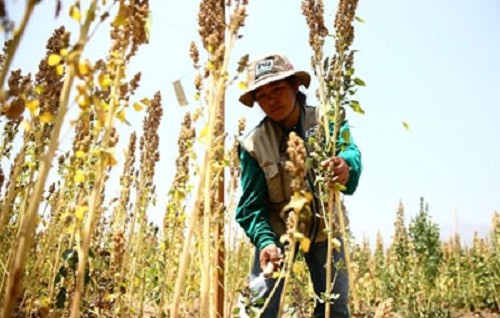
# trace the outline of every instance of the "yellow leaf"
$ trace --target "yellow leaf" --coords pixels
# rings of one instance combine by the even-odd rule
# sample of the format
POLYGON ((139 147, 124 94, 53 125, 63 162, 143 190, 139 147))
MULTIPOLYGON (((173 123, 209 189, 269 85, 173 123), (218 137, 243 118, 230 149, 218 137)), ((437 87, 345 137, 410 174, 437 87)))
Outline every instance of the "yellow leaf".
POLYGON ((59 64, 59 65, 56 66, 56 73, 58 76, 62 76, 64 73, 64 69, 65 71, 64 65, 59 64))
POLYGON ((78 65, 78 70, 79 74, 84 76, 89 74, 90 70, 90 63, 87 61, 80 61, 78 65))
POLYGON ((208 124, 204 126, 200 132, 200 134, 198 138, 198 140, 200 143, 206 145, 208 136, 209 128, 208 124))
POLYGON ((83 171, 81 170, 77 170, 74 177, 74 182, 78 184, 80 184, 84 182, 85 180, 85 175, 83 171))
POLYGON ((122 123, 126 121, 125 114, 124 110, 122 110, 118 112, 116 116, 117 116, 117 117, 122 123))
POLYGON ((78 221, 82 221, 85 214, 88 210, 88 206, 78 206, 75 211, 75 217, 78 221))
POLYGON ((247 82, 240 81, 238 84, 239 89, 244 90, 246 90, 248 87, 246 83, 247 82))
POLYGON ((410 131, 410 127, 408 123, 404 121, 402 121, 402 124, 404 128, 406 131, 410 131))
POLYGON ((116 159, 112 154, 108 154, 108 165, 113 166, 117 165, 118 161, 116 159))
POLYGON ((77 5, 73 5, 70 7, 70 11, 69 13, 70 17, 79 23, 80 23, 81 19, 81 13, 79 7, 77 5))
POLYGON ((30 112, 34 115, 35 115, 37 110, 38 110, 39 106, 40 103, 38 99, 34 99, 27 102, 26 103, 26 108, 28 108, 30 112))
POLYGON ((210 71, 215 70, 215 64, 211 61, 210 60, 207 64, 206 68, 210 71))
POLYGON ((106 88, 110 86, 111 82, 110 76, 107 74, 100 74, 98 80, 99 80, 99 84, 102 88, 106 88))
POLYGON ((60 55, 63 57, 65 57, 69 54, 69 50, 66 48, 62 48, 60 51, 60 55))
POLYGON ((56 54, 50 54, 48 58, 47 63, 50 66, 55 66, 59 64, 61 62, 62 58, 60 55, 56 54))
POLYGON ((300 242, 300 247, 303 252, 306 253, 309 251, 310 245, 311 242, 309 238, 304 237, 300 242))
POLYGON ((144 107, 139 103, 137 102, 133 104, 133 106, 136 111, 141 111, 144 107))
POLYGON ((54 117, 50 112, 46 111, 40 115, 40 121, 43 123, 51 123, 53 122, 55 118, 54 117))
POLYGON ((102 110, 104 111, 108 111, 109 109, 109 104, 107 102, 103 101, 101 104, 102 110))
POLYGON ((140 102, 149 107, 151 106, 151 100, 147 98, 145 98, 140 101, 140 102))
POLYGON ((43 297, 40 299, 40 303, 41 307, 48 307, 50 304, 50 298, 48 297, 43 297))
POLYGON ((89 107, 90 105, 90 98, 86 95, 79 95, 77 99, 77 102, 80 108, 85 109, 89 107))
POLYGON ((80 158, 80 159, 84 158, 86 154, 85 153, 84 151, 78 150, 75 154, 76 158, 80 158))
POLYGON ((196 92, 194 98, 197 102, 198 100, 199 102, 200 96, 199 92, 196 92))
POLYGON ((43 86, 35 86, 34 92, 39 95, 44 93, 45 89, 43 86))
POLYGON ((72 224, 71 224, 68 226, 66 226, 66 233, 69 235, 73 233, 74 231, 75 226, 73 222, 72 224))

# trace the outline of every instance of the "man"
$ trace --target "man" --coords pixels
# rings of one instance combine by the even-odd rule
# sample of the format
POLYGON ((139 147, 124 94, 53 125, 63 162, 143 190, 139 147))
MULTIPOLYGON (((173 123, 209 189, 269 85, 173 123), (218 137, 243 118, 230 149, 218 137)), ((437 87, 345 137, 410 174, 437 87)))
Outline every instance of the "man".
MULTIPOLYGON (((288 59, 283 54, 269 54, 251 62, 248 69, 248 88, 238 100, 251 108, 256 101, 267 116, 250 132, 241 143, 240 153, 242 194, 236 212, 236 219, 256 248, 255 261, 251 276, 250 286, 253 301, 266 298, 277 280, 265 278, 261 273, 270 262, 274 269, 278 271, 282 257, 279 238, 285 231, 285 224, 279 213, 291 197, 290 177, 283 166, 287 159, 286 142, 291 131, 295 131, 307 143, 307 139, 321 123, 318 109, 306 105, 306 97, 298 88, 302 85, 308 87, 311 79, 309 73, 302 71, 295 71, 288 59)), ((304 255, 309 269, 315 292, 318 296, 326 290, 326 265, 327 245, 323 219, 313 217, 305 230, 312 242, 309 252, 304 255)), ((345 194, 352 194, 356 189, 361 171, 361 155, 353 141, 339 137, 338 144, 342 146, 338 154, 322 163, 325 168, 332 167, 337 181, 346 187, 345 194)), ((340 295, 331 306, 332 317, 348 317, 348 277, 345 269, 338 272, 334 284, 333 293, 340 295)), ((282 289, 278 288, 262 317, 276 317, 282 289)), ((317 303, 315 309, 315 317, 324 317, 324 303, 317 303)), ((344 259, 342 249, 334 252, 334 263, 344 259)), ((309 191, 314 192, 312 172, 308 176, 309 191)), ((341 127, 341 131, 350 130, 345 120, 341 127)), ((315 214, 320 214, 320 211, 314 211, 318 201, 311 205, 315 214)))

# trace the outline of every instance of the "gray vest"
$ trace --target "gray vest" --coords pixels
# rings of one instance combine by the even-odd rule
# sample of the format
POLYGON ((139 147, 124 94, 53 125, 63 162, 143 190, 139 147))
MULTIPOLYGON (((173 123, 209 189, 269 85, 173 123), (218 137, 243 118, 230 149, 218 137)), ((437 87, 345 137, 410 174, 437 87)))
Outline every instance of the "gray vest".
MULTIPOLYGON (((267 118, 257 127, 243 140, 242 145, 257 162, 264 173, 267 185, 269 197, 268 207, 270 211, 270 222, 274 232, 279 235, 282 235, 286 229, 284 220, 279 216, 282 209, 290 199, 292 193, 290 185, 291 177, 285 169, 285 162, 289 159, 285 149, 280 149, 280 144, 284 135, 282 129, 278 124, 267 118)), ((305 106, 301 115, 302 123, 302 127, 306 140, 304 140, 309 153, 310 148, 307 142, 308 137, 312 135, 320 122, 319 117, 319 108, 313 107, 305 106)), ((326 236, 323 232, 324 226, 324 220, 317 218, 318 230, 315 242, 326 240, 326 236)), ((312 222, 307 222, 305 229, 304 234, 308 235, 312 222)))

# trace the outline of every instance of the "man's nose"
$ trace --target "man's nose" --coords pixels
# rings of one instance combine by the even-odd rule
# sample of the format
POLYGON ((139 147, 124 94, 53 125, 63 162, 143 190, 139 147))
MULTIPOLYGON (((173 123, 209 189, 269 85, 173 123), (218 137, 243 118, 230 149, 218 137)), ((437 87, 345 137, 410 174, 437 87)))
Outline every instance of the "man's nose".
POLYGON ((270 107, 272 107, 277 104, 278 100, 277 95, 275 95, 271 94, 270 96, 269 94, 268 103, 270 107))

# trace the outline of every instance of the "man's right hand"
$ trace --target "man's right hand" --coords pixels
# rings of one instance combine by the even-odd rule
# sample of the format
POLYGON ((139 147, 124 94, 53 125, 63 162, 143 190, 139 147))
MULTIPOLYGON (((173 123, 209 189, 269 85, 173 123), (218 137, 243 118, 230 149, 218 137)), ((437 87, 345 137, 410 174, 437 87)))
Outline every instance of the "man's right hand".
POLYGON ((262 270, 266 275, 266 272, 270 271, 272 264, 272 272, 280 270, 280 265, 283 258, 281 251, 275 244, 271 244, 264 247, 260 252, 260 265, 262 270))

